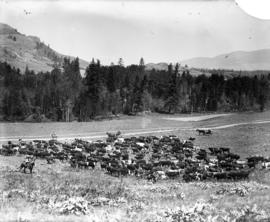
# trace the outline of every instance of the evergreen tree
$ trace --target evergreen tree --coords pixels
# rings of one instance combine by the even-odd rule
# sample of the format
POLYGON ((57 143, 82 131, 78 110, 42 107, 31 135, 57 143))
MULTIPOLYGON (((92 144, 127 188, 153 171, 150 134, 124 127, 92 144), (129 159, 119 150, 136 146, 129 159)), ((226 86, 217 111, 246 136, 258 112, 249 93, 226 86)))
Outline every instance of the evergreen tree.
POLYGON ((116 89, 116 83, 114 71, 112 67, 110 65, 109 70, 109 71, 107 79, 107 87, 110 93, 111 91, 111 93, 114 92, 116 89))
POLYGON ((133 101, 132 110, 133 112, 137 112, 141 111, 142 107, 142 93, 141 89, 139 76, 137 75, 135 79, 133 91, 133 101))
POLYGON ((179 70, 179 64, 177 63, 175 67, 174 73, 172 69, 172 64, 169 65, 168 69, 169 81, 167 94, 165 106, 169 113, 174 113, 176 110, 178 102, 177 88, 176 87, 177 77, 179 70))
POLYGON ((124 66, 124 62, 122 58, 119 58, 118 63, 119 66, 122 67, 124 66))

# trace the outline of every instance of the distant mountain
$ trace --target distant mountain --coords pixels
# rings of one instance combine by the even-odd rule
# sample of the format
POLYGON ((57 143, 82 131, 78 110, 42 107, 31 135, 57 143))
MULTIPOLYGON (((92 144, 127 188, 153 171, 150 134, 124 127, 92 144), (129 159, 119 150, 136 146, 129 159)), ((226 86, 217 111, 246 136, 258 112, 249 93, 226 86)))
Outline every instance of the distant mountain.
MULTIPOLYGON (((34 70, 36 72, 42 71, 44 72, 52 70, 55 64, 56 64, 61 66, 64 57, 68 57, 74 60, 74 57, 70 56, 66 56, 59 53, 52 49, 47 45, 41 41, 38 37, 32 36, 27 36, 18 32, 17 30, 6 24, 0 23, 0 61, 9 63, 10 65, 20 69, 23 73, 27 65, 30 70, 34 70)), ((80 66, 82 75, 88 64, 86 61, 80 59, 80 66)))
MULTIPOLYGON (((196 68, 191 68, 183 66, 180 66, 179 69, 179 74, 181 74, 185 71, 189 71, 189 73, 193 76, 197 76, 202 74, 209 75, 211 74, 208 71, 204 70, 200 70, 196 68)), ((149 63, 145 65, 147 71, 148 70, 153 70, 151 69, 159 70, 163 70, 167 71, 168 69, 168 65, 170 64, 164 63, 149 63)), ((173 70, 174 68, 175 63, 173 66, 173 70)))
POLYGON ((220 55, 215 57, 209 58, 211 57, 202 57, 194 58, 182 61, 181 60, 181 64, 186 64, 190 67, 208 69, 222 69, 245 70, 249 71, 256 70, 270 70, 270 49, 261 49, 263 50, 249 51, 238 51, 220 55))
POLYGON ((168 64, 163 62, 164 63, 150 63, 146 64, 146 70, 153 70, 151 69, 160 70, 168 70, 168 64))

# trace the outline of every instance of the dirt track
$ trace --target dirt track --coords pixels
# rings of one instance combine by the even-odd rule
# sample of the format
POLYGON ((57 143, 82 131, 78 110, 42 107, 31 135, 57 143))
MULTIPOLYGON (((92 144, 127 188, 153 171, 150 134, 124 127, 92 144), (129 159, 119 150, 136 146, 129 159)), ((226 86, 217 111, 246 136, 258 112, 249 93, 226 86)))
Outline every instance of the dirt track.
MULTIPOLYGON (((164 128, 158 128, 138 129, 126 130, 122 131, 122 135, 125 136, 142 135, 146 134, 167 133, 177 131, 192 131, 196 129, 196 127, 168 127, 164 128)), ((77 134, 70 134, 62 135, 58 136, 58 140, 62 141, 76 139, 74 138, 79 138, 88 140, 105 138, 106 136, 106 132, 104 131, 101 131, 97 132, 93 132, 77 134)), ((267 121, 259 121, 245 122, 232 124, 214 125, 204 126, 206 127, 199 127, 202 129, 217 129, 215 130, 223 129, 240 126, 245 125, 250 125, 265 124, 270 123, 270 120, 265 120, 267 121)), ((0 137, 0 142, 6 142, 10 140, 14 141, 19 139, 20 138, 21 138, 26 141, 30 141, 36 139, 44 140, 48 140, 51 139, 50 135, 46 136, 42 135, 44 136, 18 136, 4 137, 0 137)))

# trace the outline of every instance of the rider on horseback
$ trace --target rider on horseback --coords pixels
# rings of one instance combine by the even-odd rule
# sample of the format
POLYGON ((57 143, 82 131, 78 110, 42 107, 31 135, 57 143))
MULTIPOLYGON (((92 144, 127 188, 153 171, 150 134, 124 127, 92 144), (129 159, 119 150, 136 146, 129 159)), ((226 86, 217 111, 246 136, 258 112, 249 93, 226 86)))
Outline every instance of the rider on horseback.
POLYGON ((21 164, 19 168, 20 172, 23 168, 23 172, 26 173, 26 169, 29 169, 29 171, 32 175, 32 171, 35 164, 35 158, 33 156, 29 155, 28 154, 25 158, 25 159, 21 164))

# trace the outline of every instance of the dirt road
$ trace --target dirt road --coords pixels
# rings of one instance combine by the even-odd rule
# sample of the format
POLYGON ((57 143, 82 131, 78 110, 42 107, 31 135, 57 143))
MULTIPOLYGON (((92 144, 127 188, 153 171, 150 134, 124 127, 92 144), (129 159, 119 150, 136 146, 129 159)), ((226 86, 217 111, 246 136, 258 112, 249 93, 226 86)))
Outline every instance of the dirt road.
MULTIPOLYGON (((178 131, 193 131, 197 128, 195 127, 165 127, 161 128, 153 128, 141 129, 123 130, 122 133, 123 136, 144 135, 150 134, 165 133, 173 132, 178 131)), ((76 138, 78 138, 88 140, 92 140, 104 138, 106 137, 106 132, 104 131, 99 131, 97 132, 93 132, 77 134, 72 134, 58 135, 57 139, 61 141, 65 141, 72 140, 76 138)), ((246 125, 262 124, 266 124, 270 123, 270 119, 265 121, 259 121, 245 122, 232 124, 216 125, 210 125, 203 127, 199 128, 202 129, 208 129, 217 130, 246 125)), ((47 140, 51 139, 50 135, 30 136, 18 136, 14 135, 16 136, 4 137, 0 137, 0 142, 3 143, 9 141, 16 141, 20 138, 24 140, 25 141, 30 141, 36 139, 43 140, 47 140)))

